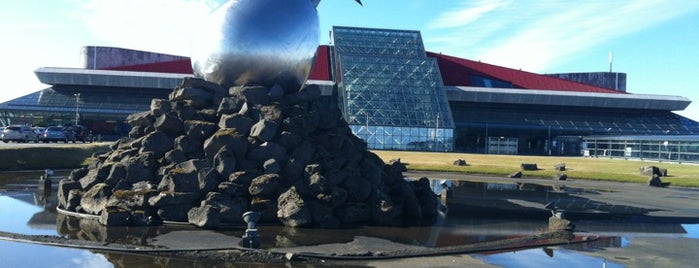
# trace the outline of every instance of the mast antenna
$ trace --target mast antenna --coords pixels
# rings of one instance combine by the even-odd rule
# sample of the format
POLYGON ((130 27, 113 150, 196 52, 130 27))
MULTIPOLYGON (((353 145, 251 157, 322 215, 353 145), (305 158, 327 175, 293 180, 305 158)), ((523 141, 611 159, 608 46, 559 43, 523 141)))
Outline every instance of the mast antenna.
POLYGON ((609 56, 609 70, 610 74, 612 72, 613 58, 613 53, 610 49, 609 56))

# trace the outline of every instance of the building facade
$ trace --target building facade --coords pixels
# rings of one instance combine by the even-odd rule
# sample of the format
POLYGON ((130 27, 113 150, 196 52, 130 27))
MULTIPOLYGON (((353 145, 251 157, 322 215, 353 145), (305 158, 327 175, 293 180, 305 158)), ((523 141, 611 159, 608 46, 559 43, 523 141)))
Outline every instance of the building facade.
MULTIPOLYGON (((366 140, 371 149, 450 151, 480 153, 574 156, 592 152, 597 155, 606 142, 586 138, 604 136, 655 137, 684 136, 678 148, 684 157, 699 153, 694 141, 699 139, 699 123, 673 113, 687 107, 692 102, 686 97, 627 93, 625 87, 626 75, 621 73, 583 75, 577 73, 575 79, 563 79, 571 75, 543 75, 427 51, 419 31, 343 27, 333 27, 333 45, 320 46, 307 84, 320 85, 324 95, 335 99, 355 135, 366 140), (599 83, 599 77, 614 78, 614 83, 599 83)), ((83 49, 85 68, 40 68, 35 71, 38 79, 50 87, 0 104, 0 121, 4 124, 26 124, 43 126, 81 124, 104 136, 120 137, 126 135, 130 128, 124 121, 127 115, 148 110, 152 99, 164 99, 187 76, 192 76, 191 61, 185 57, 117 48, 88 47, 83 49)), ((612 156, 620 154, 619 145, 614 140, 608 150, 612 156)))
POLYGON ((416 31, 388 30, 346 27, 333 27, 334 54, 332 67, 336 78, 338 102, 345 118, 353 132, 367 142, 370 148, 379 149, 435 151, 453 151, 453 122, 437 62, 434 58, 427 57, 420 33, 416 31))

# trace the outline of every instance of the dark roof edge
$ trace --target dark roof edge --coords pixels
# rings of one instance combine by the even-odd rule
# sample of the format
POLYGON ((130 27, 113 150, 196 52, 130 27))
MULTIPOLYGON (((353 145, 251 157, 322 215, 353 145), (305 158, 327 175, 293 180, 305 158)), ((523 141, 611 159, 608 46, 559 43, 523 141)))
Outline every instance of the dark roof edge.
POLYGON ((688 98, 680 96, 676 96, 641 94, 622 94, 587 92, 559 91, 528 89, 488 88, 474 87, 446 86, 446 92, 449 101, 519 104, 571 106, 585 107, 658 110, 677 111, 686 109, 691 102, 688 98))
POLYGON ((171 89, 180 85, 183 78, 193 75, 182 74, 143 72, 103 70, 96 70, 76 68, 67 68, 43 67, 34 71, 40 82, 49 85, 71 85, 94 86, 141 88, 166 88, 171 89))

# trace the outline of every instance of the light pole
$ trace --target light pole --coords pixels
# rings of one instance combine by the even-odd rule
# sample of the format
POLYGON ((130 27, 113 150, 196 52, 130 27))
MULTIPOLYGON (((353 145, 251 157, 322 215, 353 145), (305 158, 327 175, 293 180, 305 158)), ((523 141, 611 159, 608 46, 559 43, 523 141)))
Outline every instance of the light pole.
POLYGON ((548 150, 548 155, 551 156, 552 154, 552 146, 553 144, 551 140, 551 128, 552 127, 548 126, 547 140, 547 144, 546 146, 548 150))
POLYGON ((608 142, 608 146, 609 156, 610 160, 613 156, 612 155, 612 142, 611 138, 610 133, 612 129, 613 128, 607 128, 606 130, 608 134, 607 136, 608 142))
POLYGON ((366 137, 366 141, 368 144, 370 135, 369 128, 369 117, 368 113, 365 112, 366 119, 365 123, 366 137))
POLYGON ((436 116, 435 133, 435 151, 439 151, 438 147, 438 136, 439 120, 440 116, 438 112, 436 116))
POLYGON ((80 93, 76 93, 74 94, 76 103, 75 110, 75 125, 76 127, 79 123, 79 99, 81 94, 80 93))
MULTIPOLYGON (((668 149, 668 142, 666 139, 666 141, 663 142, 664 148, 665 146, 665 150, 667 153, 668 162, 670 159, 670 153, 668 149)), ((671 130, 663 130, 662 132, 665 134, 667 140, 667 134, 668 135, 670 131, 671 130)), ((659 144, 659 153, 658 151, 659 158, 659 163, 660 161, 661 148, 659 144)))

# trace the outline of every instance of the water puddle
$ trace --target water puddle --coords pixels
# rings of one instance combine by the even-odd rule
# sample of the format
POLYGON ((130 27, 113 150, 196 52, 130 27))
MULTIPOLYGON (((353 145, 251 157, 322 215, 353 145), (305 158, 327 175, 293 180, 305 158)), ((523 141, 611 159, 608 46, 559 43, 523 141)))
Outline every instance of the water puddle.
POLYGON ((604 267, 608 268, 625 267, 624 265, 603 259, 584 255, 571 250, 548 248, 538 248, 504 254, 499 254, 487 256, 479 256, 478 258, 483 260, 488 263, 504 267, 564 267, 604 267))
MULTIPOLYGON (((633 244, 636 238, 681 238, 690 239, 699 246, 699 224, 684 224, 676 222, 634 222, 626 219, 645 215, 653 210, 629 205, 610 204, 588 198, 602 193, 598 191, 564 186, 549 186, 526 183, 509 183, 457 182, 436 180, 431 183, 434 190, 442 195, 449 208, 447 217, 437 225, 398 228, 369 226, 340 229, 307 229, 270 225, 258 226, 262 249, 313 249, 313 247, 342 248, 359 240, 370 241, 373 247, 380 248, 381 244, 386 248, 396 247, 443 248, 523 238, 546 232, 552 207, 545 207, 554 202, 555 208, 576 219, 576 230, 585 231, 598 235, 599 239, 586 243, 517 250, 492 251, 471 255, 487 263, 508 267, 540 267, 547 264, 575 267, 589 266, 624 267, 623 257, 601 257, 597 255, 601 249, 623 249, 633 244)), ((194 233, 196 237, 210 239, 199 243, 217 244, 234 243, 244 234, 244 227, 217 231, 203 230, 187 225, 170 225, 147 227, 105 227, 91 219, 80 219, 56 213, 55 191, 49 195, 37 190, 39 173, 23 174, 15 176, 0 174, 0 231, 33 235, 52 235, 77 240, 104 243, 121 243, 155 248, 173 245, 167 240, 194 233)), ((217 266, 220 262, 120 253, 112 253, 0 241, 0 259, 7 260, 2 266, 100 267, 203 266, 217 266), (38 252, 42 258, 35 257, 38 252)), ((191 243, 193 248, 199 244, 191 243)))
POLYGON ((115 267, 103 254, 95 253, 85 250, 74 249, 59 247, 0 241, 0 256, 2 256, 2 263, 3 267, 30 267, 83 268, 94 267, 98 268, 103 267, 115 267), (40 257, 36 256, 40 253, 40 257))
POLYGON ((699 224, 682 224, 682 226, 687 232, 685 236, 684 237, 688 238, 699 239, 699 224))

